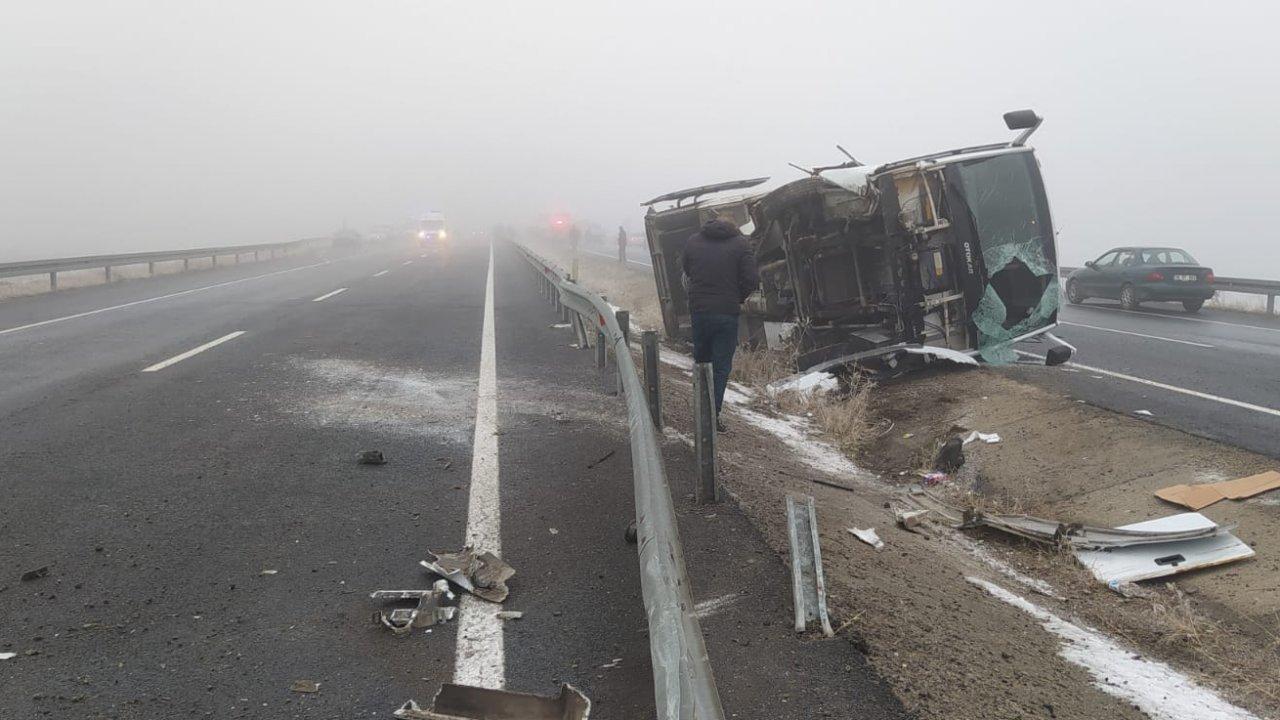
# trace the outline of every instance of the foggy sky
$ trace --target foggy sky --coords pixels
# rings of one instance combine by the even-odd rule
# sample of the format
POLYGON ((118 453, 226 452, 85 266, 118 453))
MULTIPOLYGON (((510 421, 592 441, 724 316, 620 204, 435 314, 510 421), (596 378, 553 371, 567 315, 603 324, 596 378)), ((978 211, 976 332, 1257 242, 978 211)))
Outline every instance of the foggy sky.
POLYGON ((525 224, 537 215, 560 210, 603 225, 641 228, 641 200, 680 187, 748 176, 800 177, 784 163, 837 163, 836 142, 867 163, 1011 137, 999 118, 1005 110, 1032 107, 1047 119, 1033 141, 1043 166, 1064 264, 1075 264, 1119 244, 1179 244, 1224 275, 1280 277, 1280 261, 1271 247, 1279 204, 1272 197, 1280 144, 1275 114, 1280 73, 1274 30, 1280 11, 1245 3, 1069 3, 1051 9, 1040 3, 590 2, 52 2, 9 3, 0 26, 0 261, 75 254, 278 241, 328 233, 344 221, 359 229, 442 209, 455 226, 486 227, 497 220, 525 224))

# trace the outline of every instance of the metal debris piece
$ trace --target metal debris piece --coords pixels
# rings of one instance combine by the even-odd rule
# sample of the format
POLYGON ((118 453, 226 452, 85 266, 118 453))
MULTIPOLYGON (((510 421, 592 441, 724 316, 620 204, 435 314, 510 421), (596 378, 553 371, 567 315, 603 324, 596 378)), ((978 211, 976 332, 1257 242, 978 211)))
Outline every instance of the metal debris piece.
POLYGON ((274 569, 264 569, 258 574, 265 576, 275 575, 278 574, 278 570, 274 569))
POLYGON ((515 620, 522 619, 524 613, 521 611, 500 611, 496 613, 496 618, 503 620, 515 620))
POLYGON ((896 510, 895 515, 896 521, 903 529, 914 532, 919 532, 927 519, 930 511, 927 509, 919 510, 896 510))
MULTIPOLYGON (((1092 572, 1096 578, 1118 592, 1124 593, 1122 585, 1229 563, 1253 557, 1256 552, 1229 532, 1222 532, 1213 536, 1098 550, 1074 549, 1079 562, 1092 572)), ((1218 529, 1217 523, 1201 514, 1192 512, 1174 515, 1119 527, 1115 531, 1143 530, 1148 531, 1163 531, 1167 534, 1199 529, 1218 529)))
POLYGON ((442 605, 442 600, 455 598, 446 580, 437 580, 429 590, 380 590, 371 594, 371 599, 389 601, 418 600, 417 608, 398 608, 387 611, 379 611, 374 614, 374 618, 397 635, 404 635, 416 628, 422 628, 449 621, 454 617, 457 608, 442 605))
POLYGON ((880 550, 885 547, 885 543, 878 536, 874 528, 861 529, 857 528, 847 528, 847 531, 863 542, 871 546, 876 550, 880 550))
POLYGON ((964 513, 963 529, 984 526, 1036 541, 1072 547, 1078 549, 1103 549, 1208 538, 1228 533, 1233 527, 1210 525, 1170 531, 1143 529, 1134 529, 1130 526, 1111 528, 1091 526, 1080 523, 1067 523, 1024 515, 989 515, 977 510, 969 510, 964 513))
POLYGON ((290 689, 291 691, 301 693, 315 693, 319 691, 320 683, 308 680, 296 680, 291 684, 290 689))
POLYGON ((590 700, 580 691, 568 684, 562 685, 559 695, 551 697, 445 683, 437 694, 430 709, 423 709, 413 700, 408 701, 392 714, 400 720, 588 720, 591 706, 590 700))
POLYGON ((786 502, 790 545, 796 632, 804 632, 811 621, 817 621, 826 636, 834 636, 827 612, 824 581, 814 501, 812 496, 798 497, 787 495, 786 502))
POLYGON ((23 573, 19 579, 24 582, 32 581, 47 576, 49 572, 49 566, 43 566, 23 573))
POLYGON ((16 653, 10 652, 0 653, 0 660, 8 660, 16 657, 16 653))
POLYGON ((380 450, 367 450, 359 453, 357 460, 358 464, 373 465, 381 465, 387 462, 383 454, 380 450))
POLYGON ((505 600, 509 592, 506 581, 515 575, 516 571, 491 552, 477 553, 469 547, 455 553, 429 553, 434 560, 419 562, 422 566, 467 591, 486 600, 499 603, 505 600))

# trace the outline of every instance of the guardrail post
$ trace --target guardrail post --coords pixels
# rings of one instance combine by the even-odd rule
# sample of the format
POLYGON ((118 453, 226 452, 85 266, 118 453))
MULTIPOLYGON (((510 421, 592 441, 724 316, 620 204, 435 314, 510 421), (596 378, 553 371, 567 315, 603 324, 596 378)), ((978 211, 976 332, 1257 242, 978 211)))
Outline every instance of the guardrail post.
POLYGON ((259 251, 255 250, 254 253, 254 260, 255 262, 259 260, 259 251))
POLYGON ((216 268, 218 265, 218 259, 216 254, 211 256, 212 267, 216 268))
POLYGON ((606 367, 607 361, 607 352, 605 342, 606 342, 604 332, 597 330, 596 335, 596 360, 598 369, 602 370, 606 367))
POLYGON ((234 264, 235 264, 239 265, 241 256, 239 252, 235 252, 237 253, 234 253, 234 264))
POLYGON ((183 270, 184 272, 189 270, 189 258, 184 258, 183 261, 183 270))
MULTIPOLYGON (((623 336, 623 341, 622 352, 629 352, 630 330, 629 311, 623 310, 615 310, 615 317, 623 336)), ((620 364, 619 364, 615 374, 616 382, 616 394, 621 395, 623 392, 623 383, 620 364)))
POLYGON ((1267 314, 1271 315, 1275 313, 1275 307, 1276 295, 1272 294, 1267 296, 1267 314))
POLYGON ((155 272, 155 262, 148 262, 148 271, 150 276, 154 276, 155 272))
POLYGON ((112 281, 112 269, 110 265, 106 265, 105 268, 105 280, 108 284, 112 281))
POLYGON ((716 502, 715 463, 715 413, 713 372, 711 363, 696 363, 694 369, 694 384, 695 453, 698 469, 697 498, 698 504, 710 504, 716 502))
POLYGON ((58 287, 57 278, 57 271, 53 271, 49 273, 50 283, 50 291, 56 291, 58 287))
POLYGON ((644 382, 650 415, 655 428, 661 430, 663 426, 661 407, 659 363, 659 345, 656 331, 648 330, 642 332, 641 339, 643 362, 644 382))

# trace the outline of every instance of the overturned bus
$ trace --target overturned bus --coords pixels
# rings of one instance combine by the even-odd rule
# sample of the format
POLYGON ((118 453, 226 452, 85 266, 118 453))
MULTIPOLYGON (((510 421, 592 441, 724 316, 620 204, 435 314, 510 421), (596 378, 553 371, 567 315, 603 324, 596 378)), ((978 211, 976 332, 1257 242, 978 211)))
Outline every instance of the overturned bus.
MULTIPOLYGON (((1008 129, 1023 131, 1011 142, 959 149, 868 167, 852 159, 839 165, 806 171, 808 176, 761 194, 725 197, 726 190, 748 190, 764 183, 766 178, 703 186, 660 196, 647 202, 646 229, 666 333, 672 339, 689 339, 689 313, 682 285, 680 256, 686 239, 706 220, 717 215, 735 221, 749 237, 760 269, 761 289, 744 304, 741 335, 744 342, 794 349, 800 369, 852 364, 897 366, 939 356, 970 363, 976 357, 996 363, 1015 359, 1014 343, 1047 333, 1056 325, 1059 298, 1056 244, 1045 190, 1033 149, 1024 143, 1042 119, 1025 109, 1004 115, 1008 129)), ((1071 348, 1060 343, 1046 354, 1050 363, 1064 362, 1071 348)))

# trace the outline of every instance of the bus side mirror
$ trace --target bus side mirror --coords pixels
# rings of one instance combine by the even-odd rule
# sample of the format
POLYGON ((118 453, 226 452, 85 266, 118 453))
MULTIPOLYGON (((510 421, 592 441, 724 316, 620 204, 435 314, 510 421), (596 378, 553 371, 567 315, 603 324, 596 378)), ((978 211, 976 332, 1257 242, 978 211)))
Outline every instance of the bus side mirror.
POLYGON ((1010 144, 1014 146, 1022 146, 1030 136, 1044 120, 1031 109, 1009 111, 1003 115, 1004 120, 1008 129, 1024 131, 1010 144))

